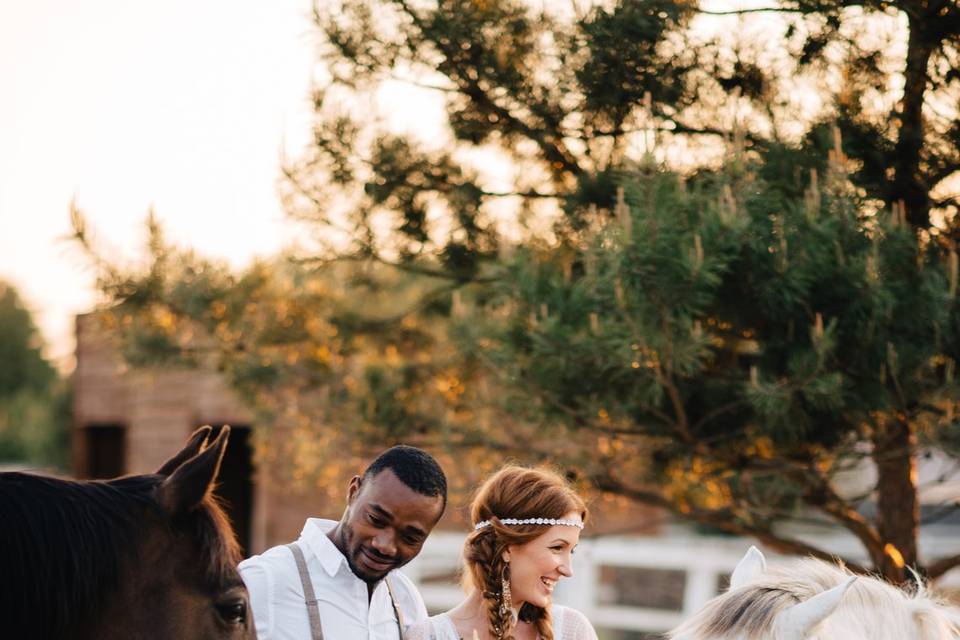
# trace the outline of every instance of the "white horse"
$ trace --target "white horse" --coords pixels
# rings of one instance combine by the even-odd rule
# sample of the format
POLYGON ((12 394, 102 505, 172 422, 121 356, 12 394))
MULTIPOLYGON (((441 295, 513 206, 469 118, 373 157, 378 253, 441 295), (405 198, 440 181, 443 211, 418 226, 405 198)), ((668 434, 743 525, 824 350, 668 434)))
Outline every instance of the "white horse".
POLYGON ((734 570, 729 590, 713 599, 695 616, 669 634, 672 640, 960 640, 960 618, 955 611, 927 595, 922 585, 912 596, 876 578, 854 575, 842 567, 814 559, 799 559, 768 568, 761 552, 752 546, 734 570))

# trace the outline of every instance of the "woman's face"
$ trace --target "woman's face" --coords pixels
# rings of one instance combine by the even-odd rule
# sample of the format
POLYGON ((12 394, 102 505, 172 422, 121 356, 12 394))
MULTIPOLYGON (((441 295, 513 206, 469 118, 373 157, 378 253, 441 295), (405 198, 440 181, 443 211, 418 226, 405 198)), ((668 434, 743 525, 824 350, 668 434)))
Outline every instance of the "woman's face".
MULTIPOLYGON (((510 545, 504 555, 504 559, 510 563, 510 584, 513 606, 517 609, 526 602, 541 608, 549 606, 554 588, 561 577, 572 577, 571 563, 573 551, 579 541, 580 531, 579 527, 564 525, 555 525, 548 528, 538 537, 522 545, 510 545)), ((575 511, 562 516, 566 520, 581 521, 580 514, 575 511)))

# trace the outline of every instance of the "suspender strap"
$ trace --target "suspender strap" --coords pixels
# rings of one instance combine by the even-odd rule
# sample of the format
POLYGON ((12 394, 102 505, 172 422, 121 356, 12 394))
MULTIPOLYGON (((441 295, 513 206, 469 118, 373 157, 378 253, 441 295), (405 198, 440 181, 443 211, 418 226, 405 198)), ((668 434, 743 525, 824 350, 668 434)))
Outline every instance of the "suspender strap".
POLYGON ((405 624, 404 626, 401 610, 390 580, 385 576, 384 581, 386 585, 397 620, 399 636, 400 640, 404 640, 404 632, 405 624))
POLYGON ((286 545, 291 551, 295 560, 303 589, 311 633, 311 640, 323 640, 323 633, 319 613, 318 604, 313 587, 308 571, 304 555, 298 543, 294 542, 286 545))
MULTIPOLYGON (((318 604, 302 550, 297 543, 293 542, 286 545, 291 551, 295 560, 302 585, 307 609, 311 633, 311 640, 323 640, 323 635, 318 604)), ((404 640, 404 625, 401 610, 390 580, 385 577, 384 579, 397 620, 398 630, 400 640, 404 640)))

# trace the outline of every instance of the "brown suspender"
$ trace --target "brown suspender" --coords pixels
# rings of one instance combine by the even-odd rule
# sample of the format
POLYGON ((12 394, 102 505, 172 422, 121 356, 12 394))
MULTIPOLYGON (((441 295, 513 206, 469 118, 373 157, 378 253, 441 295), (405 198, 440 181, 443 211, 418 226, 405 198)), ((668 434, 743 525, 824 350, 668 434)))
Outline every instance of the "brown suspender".
POLYGON ((312 640, 323 640, 323 635, 319 612, 318 603, 308 571, 303 553, 298 544, 294 542, 287 545, 293 554, 301 581, 309 620, 312 640))
MULTIPOLYGON (((318 604, 303 552, 298 543, 294 542, 286 545, 291 551, 295 560, 303 588, 305 602, 307 609, 312 640, 323 640, 323 635, 318 604)), ((400 639, 404 640, 403 621, 399 604, 390 581, 386 577, 384 578, 396 617, 400 639)))
POLYGON ((402 615, 399 604, 390 581, 385 575, 384 579, 396 617, 398 626, 398 631, 400 640, 404 640, 404 627, 402 615))

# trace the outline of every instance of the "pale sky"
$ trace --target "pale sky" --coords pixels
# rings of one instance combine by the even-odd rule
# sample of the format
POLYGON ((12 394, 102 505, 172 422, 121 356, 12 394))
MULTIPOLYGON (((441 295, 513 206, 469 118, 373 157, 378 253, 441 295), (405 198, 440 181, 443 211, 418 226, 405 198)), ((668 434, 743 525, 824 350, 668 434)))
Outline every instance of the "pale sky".
POLYGON ((152 206, 173 240, 240 267, 256 255, 268 255, 286 246, 293 236, 276 197, 281 152, 296 157, 309 139, 311 116, 309 97, 317 37, 309 18, 310 0, 222 0, 147 2, 137 0, 0 0, 0 278, 12 282, 24 297, 47 341, 49 355, 65 368, 72 366, 73 316, 95 305, 94 276, 78 247, 62 239, 69 233, 69 204, 74 197, 110 253, 131 259, 141 255, 145 214, 152 206))
MULTIPOLYGON (((277 195, 281 153, 296 158, 311 138, 310 80, 318 72, 316 48, 319 38, 310 20, 310 0, 170 0, 161 3, 138 0, 0 0, 0 279, 12 282, 24 297, 45 337, 48 355, 67 371, 72 366, 73 316, 95 306, 94 275, 78 247, 68 241, 70 200, 75 199, 104 247, 117 259, 134 259, 142 254, 145 215, 152 206, 172 240, 241 268, 253 257, 273 254, 294 240, 297 232, 284 217, 277 195)), ((437 95, 397 83, 388 83, 365 109, 382 114, 388 127, 443 144, 442 111, 437 95)), ((714 28, 737 21, 713 18, 714 28)), ((494 173, 498 162, 482 162, 494 173)))

